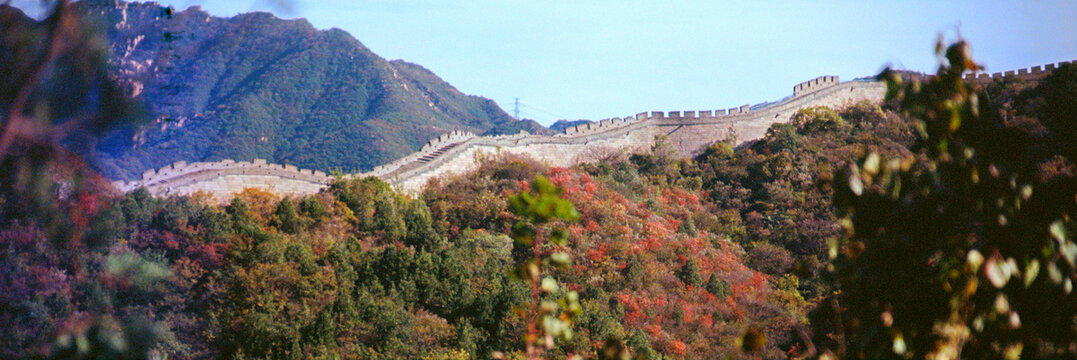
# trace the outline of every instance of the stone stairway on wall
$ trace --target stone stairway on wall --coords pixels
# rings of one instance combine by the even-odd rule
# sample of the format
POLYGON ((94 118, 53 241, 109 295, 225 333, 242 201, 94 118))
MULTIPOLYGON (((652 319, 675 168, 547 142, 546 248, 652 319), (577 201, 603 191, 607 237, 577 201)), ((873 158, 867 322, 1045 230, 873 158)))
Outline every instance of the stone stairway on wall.
POLYGON ((422 163, 426 163, 441 155, 447 151, 457 146, 459 143, 455 143, 440 148, 434 152, 425 156, 421 157, 418 161, 422 163))

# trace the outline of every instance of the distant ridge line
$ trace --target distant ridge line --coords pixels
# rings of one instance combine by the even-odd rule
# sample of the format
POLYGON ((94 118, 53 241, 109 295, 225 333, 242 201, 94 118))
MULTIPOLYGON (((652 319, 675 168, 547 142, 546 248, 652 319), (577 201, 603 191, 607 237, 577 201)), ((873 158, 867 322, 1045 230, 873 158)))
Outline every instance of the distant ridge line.
MULTIPOLYGON (((840 106, 859 101, 881 101, 886 87, 876 80, 857 80, 841 82, 837 76, 826 75, 793 85, 793 95, 777 102, 715 110, 659 111, 643 112, 630 116, 610 118, 566 128, 563 133, 550 136, 529 134, 523 131, 513 135, 479 136, 469 132, 452 131, 432 139, 418 151, 364 173, 344 174, 343 178, 378 177, 405 191, 416 192, 431 178, 446 174, 465 172, 475 167, 477 154, 502 152, 531 156, 555 166, 566 166, 595 159, 595 154, 605 151, 643 150, 653 145, 654 135, 668 135, 681 156, 693 156, 712 144, 734 135, 739 143, 762 138, 771 124, 786 121, 799 109, 814 106, 840 106)), ((303 195, 315 193, 329 185, 335 178, 321 171, 298 168, 292 165, 269 164, 263 158, 249 162, 226 159, 221 161, 188 163, 180 161, 159 169, 146 171, 138 181, 114 181, 114 187, 125 192, 145 186, 155 197, 199 192, 208 192, 223 202, 244 188, 254 187, 285 195, 303 195)), ((964 79, 981 83, 1012 77, 1028 80, 1040 80, 1059 67, 1072 61, 1063 62, 988 74, 983 72, 965 74, 964 79)), ((935 76, 919 73, 901 73, 908 82, 930 79, 935 76)))

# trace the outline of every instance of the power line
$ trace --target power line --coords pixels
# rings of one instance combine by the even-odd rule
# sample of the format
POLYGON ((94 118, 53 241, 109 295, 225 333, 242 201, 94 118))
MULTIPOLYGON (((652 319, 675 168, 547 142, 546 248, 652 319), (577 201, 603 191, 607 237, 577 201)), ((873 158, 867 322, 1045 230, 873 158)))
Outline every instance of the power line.
POLYGON ((532 106, 528 105, 525 103, 520 105, 524 106, 523 107, 531 109, 548 115, 557 117, 561 119, 569 119, 566 116, 552 112, 548 110, 546 110, 532 106))
POLYGON ((569 120, 569 117, 547 110, 520 102, 520 98, 515 97, 513 103, 514 104, 513 109, 514 118, 518 120, 522 119, 521 114, 523 117, 536 118, 534 119, 552 117, 551 121, 562 120, 569 120), (535 116, 537 115, 544 115, 542 116, 535 116))

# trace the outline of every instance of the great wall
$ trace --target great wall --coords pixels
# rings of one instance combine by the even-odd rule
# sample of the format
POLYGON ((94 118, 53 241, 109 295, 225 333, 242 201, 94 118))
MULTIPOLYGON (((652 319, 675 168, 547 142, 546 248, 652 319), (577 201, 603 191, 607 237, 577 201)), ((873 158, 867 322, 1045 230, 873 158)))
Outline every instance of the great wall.
MULTIPOLYGON (((639 152, 651 148, 657 135, 666 136, 682 157, 694 156, 710 145, 735 133, 737 144, 762 138, 771 124, 788 121, 798 109, 815 106, 839 107, 860 101, 882 102, 886 85, 873 79, 859 79, 843 82, 836 76, 822 76, 793 86, 793 94, 779 101, 719 110, 653 112, 603 120, 566 129, 564 133, 551 136, 526 134, 491 136, 476 136, 472 133, 453 131, 433 139, 418 151, 388 164, 376 167, 369 172, 343 175, 348 178, 375 176, 406 192, 415 193, 431 179, 442 175, 462 173, 474 169, 483 155, 506 154, 525 155, 553 166, 566 166, 594 160, 611 151, 639 152)), ((175 163, 164 168, 143 172, 141 180, 113 183, 117 189, 127 192, 144 186, 154 196, 185 195, 200 191, 209 193, 222 202, 245 188, 259 188, 285 196, 313 194, 328 186, 335 178, 321 171, 301 169, 291 165, 268 164, 264 159, 255 159, 251 162, 227 160, 217 162, 175 163)), ((966 74, 965 80, 984 83, 1008 77, 1015 77, 1027 80, 1039 80, 1065 62, 990 74, 966 74)), ((932 75, 906 74, 910 80, 921 80, 932 75)))

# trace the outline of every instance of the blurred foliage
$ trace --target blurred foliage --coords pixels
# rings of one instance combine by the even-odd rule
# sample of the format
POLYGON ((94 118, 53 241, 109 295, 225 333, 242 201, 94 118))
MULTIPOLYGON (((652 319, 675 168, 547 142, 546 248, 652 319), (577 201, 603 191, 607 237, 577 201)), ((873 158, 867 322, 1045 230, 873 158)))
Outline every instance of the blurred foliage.
POLYGON ((554 347, 556 341, 571 341, 573 336, 573 325, 582 310, 577 292, 564 289, 556 279, 548 275, 553 267, 566 267, 572 265, 572 256, 565 251, 570 241, 564 228, 543 229, 543 225, 558 220, 569 222, 579 221, 580 216, 571 202, 562 198, 564 189, 554 186, 545 176, 538 176, 530 184, 530 191, 520 193, 509 198, 510 209, 519 219, 512 227, 511 232, 517 261, 515 274, 518 279, 529 284, 531 288, 531 298, 530 309, 519 309, 525 320, 528 329, 523 338, 526 347, 525 351, 527 358, 534 359, 542 358, 544 352, 554 347))
POLYGON ((130 251, 119 238, 124 220, 111 185, 84 165, 79 155, 85 155, 96 137, 112 129, 137 120, 139 113, 107 71, 107 51, 98 28, 91 21, 73 12, 66 1, 52 2, 49 14, 42 22, 28 21, 14 8, 0 6, 0 92, 0 290, 0 358, 85 359, 146 359, 161 334, 161 327, 144 310, 157 286, 171 274, 165 266, 130 251))
POLYGON ((988 93, 979 92, 975 85, 962 81, 962 75, 982 69, 971 57, 967 42, 937 46, 942 63, 935 77, 925 82, 906 82, 896 73, 887 70, 879 76, 888 83, 888 97, 906 115, 916 120, 918 139, 908 155, 892 157, 869 153, 834 175, 834 203, 844 234, 831 248, 839 278, 841 315, 828 331, 816 334, 827 350, 839 356, 855 358, 904 357, 927 358, 1040 358, 1073 355, 1077 348, 1077 296, 1072 293, 1077 247, 1073 239, 1077 184, 1072 172, 1044 173, 1048 164, 1069 163, 1072 146, 1050 146, 1069 142, 1069 134, 1054 122, 1063 119, 1072 125, 1072 100, 1077 87, 1072 66, 1063 66, 1029 94, 1038 99, 1033 107, 1048 133, 1029 132, 1030 127, 1009 126, 988 93), (1057 92, 1069 91, 1069 96, 1057 96, 1057 92))

